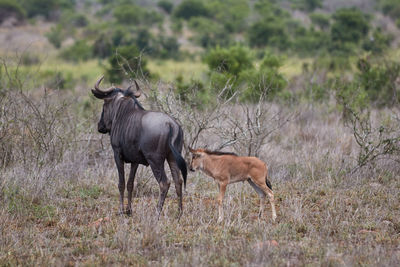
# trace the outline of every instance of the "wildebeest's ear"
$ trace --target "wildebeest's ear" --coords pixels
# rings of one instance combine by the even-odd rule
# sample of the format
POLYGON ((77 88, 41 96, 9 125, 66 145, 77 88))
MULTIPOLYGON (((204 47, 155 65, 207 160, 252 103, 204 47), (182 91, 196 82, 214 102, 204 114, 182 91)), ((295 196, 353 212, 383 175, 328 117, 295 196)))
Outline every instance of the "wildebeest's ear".
POLYGON ((136 88, 136 92, 134 92, 134 96, 137 98, 139 98, 141 95, 141 89, 140 89, 138 84, 137 83, 135 79, 134 81, 136 88))

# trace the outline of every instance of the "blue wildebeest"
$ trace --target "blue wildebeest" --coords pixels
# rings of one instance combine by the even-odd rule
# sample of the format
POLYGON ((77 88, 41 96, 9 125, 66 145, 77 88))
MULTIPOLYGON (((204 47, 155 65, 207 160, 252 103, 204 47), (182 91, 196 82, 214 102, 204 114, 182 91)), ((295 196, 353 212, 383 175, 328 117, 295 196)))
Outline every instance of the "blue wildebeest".
POLYGON ((170 167, 176 190, 179 200, 179 214, 182 214, 182 181, 179 174, 179 170, 181 171, 185 187, 186 187, 187 168, 186 163, 181 154, 183 143, 183 132, 180 126, 173 118, 166 114, 159 112, 145 110, 137 99, 141 94, 140 88, 135 80, 136 90, 134 93, 130 87, 125 90, 119 88, 111 87, 105 90, 100 90, 99 85, 103 79, 103 75, 96 83, 92 92, 95 97, 104 100, 103 108, 98 126, 98 131, 103 134, 109 133, 119 177, 119 182, 118 186, 120 194, 120 212, 132 213, 131 201, 135 175, 139 164, 150 166, 155 177, 159 185, 160 190, 159 199, 157 207, 158 215, 160 215, 170 184, 164 169, 164 163, 166 159, 170 167), (125 184, 124 163, 130 163, 131 167, 128 182, 127 180, 128 202, 127 210, 124 210, 124 198, 125 184))

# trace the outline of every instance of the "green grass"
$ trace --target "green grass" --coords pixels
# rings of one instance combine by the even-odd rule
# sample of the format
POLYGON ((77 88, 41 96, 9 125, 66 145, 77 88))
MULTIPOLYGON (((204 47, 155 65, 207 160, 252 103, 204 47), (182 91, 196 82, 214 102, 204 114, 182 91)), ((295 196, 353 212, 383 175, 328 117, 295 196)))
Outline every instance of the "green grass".
POLYGON ((188 82, 192 79, 204 80, 207 74, 208 69, 207 65, 199 61, 191 60, 178 61, 170 60, 149 60, 148 65, 150 72, 158 76, 162 80, 166 82, 174 82, 178 76, 182 76, 185 82, 188 82))

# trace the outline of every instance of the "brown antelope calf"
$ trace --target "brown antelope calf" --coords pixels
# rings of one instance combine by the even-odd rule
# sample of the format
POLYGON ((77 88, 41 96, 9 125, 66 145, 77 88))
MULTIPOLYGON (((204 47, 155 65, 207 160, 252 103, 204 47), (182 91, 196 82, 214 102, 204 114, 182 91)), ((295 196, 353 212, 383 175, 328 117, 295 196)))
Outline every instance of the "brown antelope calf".
POLYGON ((219 186, 219 194, 218 198, 219 210, 219 215, 218 222, 223 221, 223 210, 222 203, 226 189, 228 184, 247 180, 249 183, 256 191, 260 197, 260 208, 259 215, 263 215, 263 207, 266 195, 268 194, 272 209, 272 218, 275 222, 276 217, 276 213, 274 201, 274 194, 270 183, 268 180, 267 167, 265 163, 256 157, 240 157, 233 153, 220 152, 216 151, 210 151, 203 149, 196 149, 188 148, 192 154, 192 160, 190 166, 190 170, 193 171, 199 169, 216 180, 219 186))

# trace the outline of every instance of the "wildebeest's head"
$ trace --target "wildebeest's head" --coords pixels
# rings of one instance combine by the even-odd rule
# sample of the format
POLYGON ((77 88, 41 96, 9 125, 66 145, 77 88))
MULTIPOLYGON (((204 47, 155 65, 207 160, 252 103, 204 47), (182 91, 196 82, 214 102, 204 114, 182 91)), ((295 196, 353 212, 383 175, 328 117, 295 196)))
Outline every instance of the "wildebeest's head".
MULTIPOLYGON (((115 87, 111 87, 105 90, 99 90, 99 86, 104 77, 103 75, 95 84, 94 89, 91 90, 93 94, 96 98, 104 100, 103 108, 100 120, 98 123, 98 131, 104 134, 109 133, 111 130, 112 121, 114 112, 113 108, 116 100, 121 97, 132 97, 136 102, 136 98, 140 97, 141 93, 138 85, 135 80, 137 92, 132 92, 130 88, 125 90, 115 87)), ((141 107, 139 103, 137 104, 141 107)))
POLYGON ((202 168, 202 160, 203 162, 205 155, 206 157, 206 153, 204 149, 193 149, 189 147, 189 150, 192 154, 192 159, 190 165, 190 170, 194 172, 194 171, 200 169, 198 168, 202 168))

